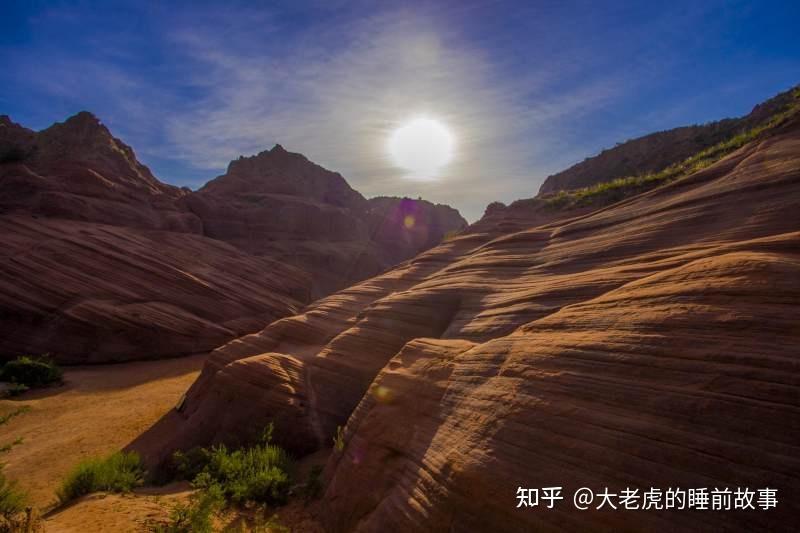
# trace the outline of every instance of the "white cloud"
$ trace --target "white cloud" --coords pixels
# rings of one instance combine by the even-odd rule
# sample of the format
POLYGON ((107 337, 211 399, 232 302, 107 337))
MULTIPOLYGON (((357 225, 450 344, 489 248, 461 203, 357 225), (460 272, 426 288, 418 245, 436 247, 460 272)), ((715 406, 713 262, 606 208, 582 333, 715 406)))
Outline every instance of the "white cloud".
MULTIPOLYGON (((489 200, 507 200, 535 195, 542 173, 536 171, 537 159, 544 159, 557 137, 553 127, 563 115, 574 115, 595 106, 617 93, 620 88, 614 81, 600 80, 538 100, 531 94, 558 79, 551 65, 512 79, 502 75, 486 52, 469 44, 460 33, 418 13, 392 12, 349 21, 348 27, 308 28, 313 34, 298 37, 296 46, 286 46, 281 54, 257 47, 243 48, 227 44, 225 35, 200 27, 178 29, 173 36, 173 44, 191 67, 191 83, 202 88, 202 96, 190 105, 164 113, 167 143, 162 150, 202 169, 220 169, 240 154, 252 154, 279 142, 289 150, 302 152, 317 163, 342 173, 355 188, 368 196, 383 194, 419 196, 458 207, 471 219, 479 217, 489 200), (435 117, 446 123, 457 137, 457 155, 437 182, 422 183, 406 180, 386 157, 385 142, 391 132, 409 118, 422 114, 435 117)), ((267 32, 259 24, 236 28, 239 38, 248 32, 267 32)))

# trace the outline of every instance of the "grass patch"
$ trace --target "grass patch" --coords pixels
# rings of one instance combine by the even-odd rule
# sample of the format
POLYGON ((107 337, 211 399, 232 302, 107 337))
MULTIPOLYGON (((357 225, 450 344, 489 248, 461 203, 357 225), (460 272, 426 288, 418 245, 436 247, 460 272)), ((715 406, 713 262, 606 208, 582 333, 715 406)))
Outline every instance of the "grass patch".
POLYGON ((0 533, 24 531, 31 531, 32 519, 30 512, 26 509, 28 502, 27 494, 20 489, 15 482, 8 480, 0 467, 0 533))
MULTIPOLYGON (((172 471, 177 478, 190 480, 198 491, 193 494, 188 504, 179 504, 172 509, 168 522, 152 525, 150 530, 156 533, 207 533, 213 531, 213 518, 230 504, 246 507, 253 505, 266 507, 286 504, 289 496, 294 474, 294 466, 288 454, 281 448, 272 444, 272 425, 263 432, 261 439, 253 446, 232 450, 223 445, 206 448, 194 448, 186 452, 178 451, 172 456, 172 471)), ((259 519, 248 526, 247 531, 284 531, 273 517, 266 521, 259 519)))
POLYGON ((287 501, 294 471, 294 466, 288 454, 281 448, 272 444, 272 425, 263 432, 261 439, 251 447, 230 450, 224 444, 210 448, 196 448, 186 452, 176 452, 173 456, 174 468, 179 477, 191 480, 196 487, 203 489, 219 488, 225 500, 237 504, 253 503, 271 505, 282 505, 287 501))
POLYGON ((154 525, 150 528, 153 533, 213 533, 213 516, 221 511, 226 503, 220 487, 211 487, 206 490, 200 491, 192 495, 188 504, 178 504, 171 511, 168 522, 154 525))
POLYGON ((0 381, 10 382, 26 388, 40 387, 55 383, 61 383, 63 372, 53 361, 46 357, 37 358, 26 356, 21 356, 14 360, 7 362, 0 371, 0 381))
POLYGON ((240 505, 250 502, 258 504, 277 505, 284 505, 288 498, 292 479, 291 472, 293 468, 288 454, 282 449, 274 445, 263 443, 250 448, 231 451, 224 446, 215 447, 211 451, 209 463, 193 482, 197 487, 208 489, 219 486, 226 500, 240 505))
MULTIPOLYGON (((208 448, 195 448, 185 452, 179 451, 172 456, 172 470, 176 477, 190 480, 195 488, 199 489, 192 497, 188 505, 178 505, 173 509, 168 523, 153 526, 152 531, 159 533, 209 532, 213 516, 232 503, 240 507, 262 506, 265 511, 267 506, 278 506, 286 503, 290 494, 295 470, 292 460, 282 448, 272 444, 272 428, 270 424, 255 445, 237 449, 228 449, 224 444, 208 448)), ((268 521, 253 529, 254 525, 247 530, 253 531, 276 531, 279 526, 268 521)))
POLYGON ((595 205, 609 205, 625 198, 673 181, 703 169, 745 145, 764 136, 769 131, 783 124, 800 111, 800 89, 792 93, 793 100, 788 106, 759 125, 699 152, 680 162, 658 171, 642 175, 622 177, 590 186, 573 190, 559 192, 542 198, 548 206, 558 209, 567 209, 595 205))
POLYGON ((116 452, 105 458, 90 458, 79 463, 66 477, 57 493, 58 498, 60 503, 64 504, 86 494, 99 491, 128 492, 143 482, 144 469, 139 456, 136 452, 116 452))

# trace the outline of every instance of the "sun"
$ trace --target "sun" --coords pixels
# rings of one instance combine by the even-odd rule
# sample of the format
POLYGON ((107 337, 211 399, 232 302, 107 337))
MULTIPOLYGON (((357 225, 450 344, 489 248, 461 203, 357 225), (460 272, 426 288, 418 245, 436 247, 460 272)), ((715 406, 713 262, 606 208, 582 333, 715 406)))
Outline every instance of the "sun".
POLYGON ((440 121, 430 118, 420 117, 407 122, 392 133, 388 142, 388 151, 396 165, 410 172, 407 177, 415 179, 428 180, 435 179, 441 169, 451 161, 455 142, 450 130, 440 121))

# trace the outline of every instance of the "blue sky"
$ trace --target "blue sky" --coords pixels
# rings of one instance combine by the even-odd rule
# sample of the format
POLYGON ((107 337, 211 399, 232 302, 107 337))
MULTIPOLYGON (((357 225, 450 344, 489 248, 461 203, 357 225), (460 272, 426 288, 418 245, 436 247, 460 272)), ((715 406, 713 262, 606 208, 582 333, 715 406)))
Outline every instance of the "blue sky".
POLYGON ((342 174, 363 194, 419 196, 458 207, 469 220, 476 220, 490 201, 534 197, 544 177, 622 140, 658 130, 747 113, 754 104, 800 82, 800 41, 797 37, 800 2, 739 1, 721 2, 545 2, 529 1, 347 2, 338 0, 299 2, 48 2, 4 1, 0 30, 0 113, 38 130, 86 108, 100 117, 163 181, 195 188, 224 171, 229 160, 280 144, 342 174), (456 138, 456 155, 435 182, 407 180, 387 156, 386 139, 399 125, 421 113, 446 123, 456 138))

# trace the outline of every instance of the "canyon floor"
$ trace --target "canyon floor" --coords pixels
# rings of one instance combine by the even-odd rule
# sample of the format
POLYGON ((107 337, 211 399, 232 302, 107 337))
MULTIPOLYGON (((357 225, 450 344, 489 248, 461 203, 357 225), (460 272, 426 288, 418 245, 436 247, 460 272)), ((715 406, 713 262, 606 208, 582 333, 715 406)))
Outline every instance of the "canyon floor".
MULTIPOLYGON (((205 354, 181 358, 110 365, 69 367, 65 372, 63 386, 29 392, 19 397, 0 401, 0 416, 25 409, 0 427, 0 444, 4 445, 22 439, 0 458, 6 464, 5 473, 28 491, 32 504, 44 513, 56 502, 56 489, 66 473, 81 459, 106 454, 123 448, 150 427, 175 405, 190 384, 195 380, 205 359, 205 354)), ((146 520, 165 515, 174 501, 189 494, 186 486, 171 485, 158 488, 142 488, 133 495, 92 495, 63 510, 46 515, 46 531, 82 531, 101 530, 128 531, 140 530, 146 520)))

